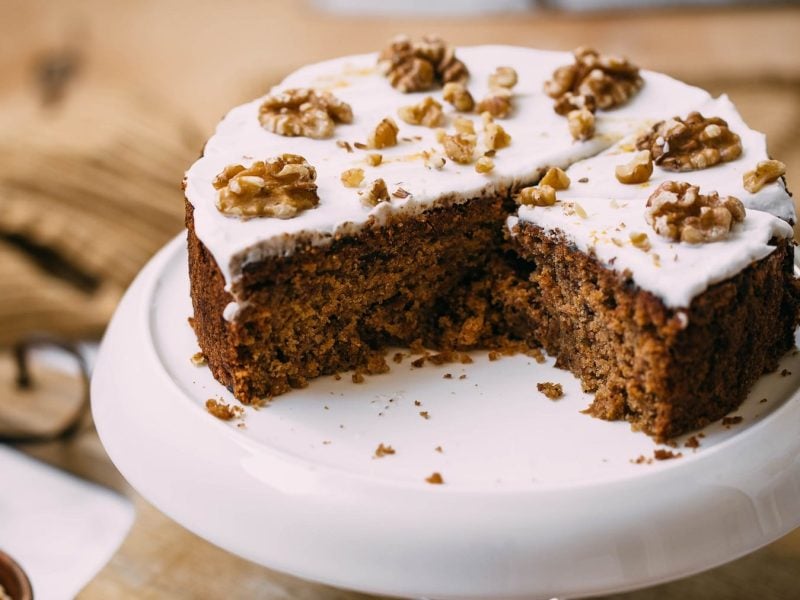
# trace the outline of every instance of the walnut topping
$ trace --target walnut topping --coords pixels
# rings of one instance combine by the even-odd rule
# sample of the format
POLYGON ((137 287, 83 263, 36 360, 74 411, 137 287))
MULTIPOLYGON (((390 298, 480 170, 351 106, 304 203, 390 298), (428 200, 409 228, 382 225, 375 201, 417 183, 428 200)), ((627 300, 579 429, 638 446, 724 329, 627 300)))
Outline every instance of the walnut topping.
POLYGON ((434 472, 424 480, 428 483, 436 485, 444 484, 444 480, 442 476, 439 472, 434 472))
POLYGON ((588 97, 591 96, 596 107, 604 110, 623 105, 643 86, 643 80, 639 73, 639 69, 624 58, 608 55, 602 55, 592 49, 580 47, 573 52, 575 63, 560 67, 553 73, 552 79, 545 82, 544 92, 556 100, 557 111, 565 109, 558 104, 566 93, 587 97, 583 102, 589 102, 588 97))
POLYGON ((376 206, 378 203, 390 200, 388 189, 386 183, 381 177, 373 181, 366 192, 361 193, 363 203, 369 206, 376 206))
POLYGON ((655 164, 665 169, 675 171, 688 171, 708 168, 719 163, 734 160, 742 154, 742 146, 740 137, 729 129, 726 121, 718 117, 705 118, 698 112, 692 112, 684 120, 678 117, 657 123, 649 132, 638 139, 635 146, 640 150, 650 150, 655 164))
POLYGON ((481 116, 483 121, 484 141, 486 148, 490 152, 509 146, 511 142, 511 137, 502 126, 494 122, 492 115, 485 111, 481 116))
POLYGON ((615 176, 620 183, 627 184, 639 184, 644 183, 649 180, 653 172, 653 164, 649 151, 645 150, 635 154, 630 162, 624 165, 617 165, 615 168, 615 176))
POLYGON ((561 169, 557 167, 549 169, 539 182, 540 185, 547 185, 551 187, 555 190, 567 190, 570 184, 570 180, 567 174, 561 169))
POLYGON ((463 134, 475 134, 475 130, 473 121, 469 119, 462 117, 457 117, 454 121, 453 125, 456 131, 457 132, 463 134))
POLYGON ((392 446, 384 444, 380 442, 374 453, 374 458, 381 458, 390 455, 394 455, 396 452, 392 446))
POLYGON ((264 128, 274 133, 285 136, 303 136, 315 139, 323 139, 332 137, 336 123, 351 123, 353 119, 352 107, 329 92, 305 88, 286 89, 278 94, 268 96, 259 108, 259 121, 264 128))
POLYGON ((551 206, 555 204, 556 200, 556 191, 552 186, 544 184, 534 187, 526 187, 521 189, 516 199, 519 204, 529 206, 551 206))
POLYGON ((475 170, 479 173, 485 174, 491 172, 494 168, 494 161, 490 157, 482 156, 477 161, 475 166, 475 170))
POLYGON ((716 191, 705 195, 700 194, 698 187, 685 182, 666 181, 659 186, 648 199, 645 215, 647 221, 660 236, 693 244, 718 241, 725 238, 735 223, 744 221, 745 209, 740 200, 731 196, 720 198, 716 191))
POLYGON ((583 141, 593 138, 595 131, 595 115, 587 109, 583 108, 584 109, 574 110, 568 113, 567 117, 569 130, 572 136, 573 140, 579 141, 583 141))
POLYGON ((316 170, 301 156, 290 154, 285 154, 267 161, 256 161, 248 169, 241 165, 229 165, 214 179, 213 186, 218 190, 217 207, 222 213, 244 219, 260 217, 292 218, 307 209, 315 207, 319 201, 316 182, 316 170))
POLYGON ((343 171, 340 177, 343 184, 347 187, 358 187, 363 181, 365 176, 363 168, 354 168, 343 171))
POLYGON ((767 184, 772 183, 785 174, 786 170, 785 164, 776 160, 768 160, 759 162, 754 170, 746 172, 743 176, 743 185, 746 190, 751 193, 756 193, 762 189, 767 184))
POLYGON ((504 118, 508 116, 512 109, 512 92, 505 87, 491 89, 486 97, 477 104, 476 109, 478 113, 489 112, 493 117, 504 118))
POLYGON ((597 108, 594 96, 586 96, 567 92, 556 100, 554 104, 554 109, 557 114, 564 116, 568 115, 571 111, 576 110, 585 109, 594 114, 597 108))
POLYGON ((425 151, 422 153, 424 160, 424 164, 426 168, 431 169, 441 170, 444 166, 446 162, 446 159, 438 153, 431 151, 425 151))
POLYGON ((454 48, 438 37, 429 35, 414 43, 408 36, 398 36, 380 54, 378 60, 379 69, 389 80, 392 86, 404 93, 429 90, 437 83, 445 84, 452 82, 464 83, 470 77, 465 64, 456 58, 454 48))
POLYGON ((633 246, 640 249, 644 251, 648 251, 651 247, 649 239, 646 233, 640 232, 633 232, 629 234, 629 238, 633 246))
POLYGON ((517 84, 518 80, 517 72, 512 67, 504 66, 499 66, 489 77, 489 88, 497 88, 499 87, 511 89, 517 84))
POLYGON ((474 134, 462 133, 457 133, 453 135, 444 134, 443 143, 445 154, 452 160, 458 163, 464 164, 468 164, 472 162, 476 146, 476 137, 474 134))
POLYGON ((394 120, 387 117, 382 120, 369 135, 367 142, 368 148, 380 149, 397 145, 397 136, 399 128, 394 120))
POLYGON ((427 127, 437 127, 442 124, 444 117, 441 104, 436 101, 433 97, 428 96, 416 105, 411 105, 402 107, 397 111, 400 118, 407 123, 414 125, 423 125, 427 127))
POLYGON ((382 162, 383 158, 381 154, 377 153, 371 153, 366 156, 367 163, 371 166, 379 166, 382 162))
POLYGON ((452 82, 445 84, 443 91, 443 99, 454 107, 457 111, 464 112, 470 112, 474 109, 475 103, 473 98, 466 86, 461 83, 452 82))

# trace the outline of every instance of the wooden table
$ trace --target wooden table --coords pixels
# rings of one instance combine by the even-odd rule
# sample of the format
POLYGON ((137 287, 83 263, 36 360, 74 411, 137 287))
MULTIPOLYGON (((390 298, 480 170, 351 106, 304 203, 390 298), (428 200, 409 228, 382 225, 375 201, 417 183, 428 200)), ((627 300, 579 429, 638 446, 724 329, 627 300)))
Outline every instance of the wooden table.
MULTIPOLYGON (((114 236, 92 248, 91 254, 72 249, 90 273, 111 290, 98 301, 95 293, 84 296, 97 317, 93 327, 101 327, 120 292, 149 254, 183 226, 179 180, 220 117, 229 107, 256 96, 290 70, 305 63, 342 54, 377 50, 395 33, 437 32, 456 44, 507 43, 566 50, 581 44, 631 56, 640 66, 660 70, 717 93, 728 92, 750 125, 767 133, 772 154, 787 164, 789 187, 800 185, 800 10, 787 7, 652 11, 634 10, 576 16, 542 12, 510 16, 408 19, 342 18, 318 12, 305 2, 232 0, 216 4, 185 0, 118 2, 79 0, 73 2, 5 0, 0 6, 0 154, 0 185, 35 164, 33 174, 47 168, 54 146, 69 172, 83 173, 102 165, 102 193, 117 192, 133 199, 128 219, 136 221, 136 199, 150 202, 157 216, 130 233, 129 254, 113 249, 114 236)), ((84 590, 81 598, 247 598, 338 599, 363 597, 277 574, 221 551, 173 523, 128 488, 106 458, 93 432, 72 443, 35 450, 41 455, 131 494, 139 514, 129 537, 105 569, 84 590)), ((749 556, 699 576, 614 598, 632 600, 694 598, 797 598, 800 593, 800 530, 749 556)), ((44 285, 51 281, 31 270, 31 280, 44 285)), ((0 236, 9 234, 9 221, 0 219, 0 236)))

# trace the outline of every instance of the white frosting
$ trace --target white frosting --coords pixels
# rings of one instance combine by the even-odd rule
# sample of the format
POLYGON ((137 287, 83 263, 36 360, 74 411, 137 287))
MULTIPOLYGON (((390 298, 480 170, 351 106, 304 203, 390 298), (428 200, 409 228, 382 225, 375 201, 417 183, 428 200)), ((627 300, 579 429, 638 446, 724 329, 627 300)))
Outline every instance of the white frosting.
MULTIPOLYGON (((644 87, 628 104, 616 110, 598 112, 596 137, 586 142, 573 142, 567 128, 566 119, 552 111, 553 101, 542 92, 542 84, 557 67, 572 62, 572 54, 503 46, 459 48, 457 54, 470 70, 469 89, 477 101, 488 93, 488 75, 501 65, 514 67, 520 76, 514 91, 514 111, 509 119, 497 120, 513 138, 510 146, 496 152, 494 170, 488 175, 476 173, 473 165, 460 165, 448 160, 441 171, 424 167, 421 151, 441 149, 433 129, 406 124, 397 117, 397 109, 431 95, 444 104, 450 131, 454 112, 442 99, 441 90, 411 94, 398 93, 375 68, 376 54, 346 57, 308 66, 296 71, 270 92, 297 87, 326 88, 353 107, 354 123, 337 126, 334 138, 327 140, 280 136, 262 129, 257 117, 262 98, 235 108, 222 120, 206 146, 204 154, 187 172, 186 197, 194 208, 195 233, 217 261, 229 289, 241 273, 241 266, 266 256, 291 254, 300 238, 313 244, 326 244, 334 233, 351 233, 372 222, 380 224, 392 213, 425 210, 444 197, 464 200, 513 185, 534 183, 546 166, 568 166, 584 159, 572 168, 600 169, 590 165, 592 160, 615 160, 600 154, 616 142, 664 118, 687 113, 713 102, 708 93, 658 73, 643 71, 644 87), (217 194, 211 181, 227 164, 248 164, 284 153, 302 154, 316 169, 320 205, 292 219, 259 218, 245 221, 219 213, 215 204, 217 194), (344 187, 339 179, 343 170, 359 167, 367 174, 362 190, 375 178, 384 178, 391 192, 400 186, 412 195, 370 208, 361 203, 358 190, 344 187), (367 151, 355 149, 350 154, 335 142, 365 142, 369 133, 382 118, 392 116, 400 127, 398 146, 380 150, 384 162, 376 168, 366 164, 367 151)), ((729 109, 723 116, 742 137, 746 147, 740 170, 751 168, 751 158, 765 154, 763 136, 746 128, 727 99, 721 99, 729 109)), ((791 201, 782 186, 775 194, 767 191, 748 199, 742 189, 737 195, 750 207, 764 208, 788 218, 791 201)), ((561 230, 580 239, 582 229, 558 218, 560 207, 552 210, 521 211, 520 217, 561 230)), ((726 274, 742 268, 748 261, 765 255, 762 241, 757 252, 744 243, 729 259, 720 257, 726 274)), ((662 296, 658 270, 642 265, 635 268, 636 283, 662 296)), ((608 180, 609 188, 587 184, 585 196, 595 198, 616 193, 608 180)), ((472 115, 480 143, 480 116, 472 115)), ((762 218, 747 222, 743 232, 756 224, 762 218)), ((779 224, 769 222, 774 231, 784 231, 779 224)), ((631 253, 632 266, 641 262, 631 253)), ((728 176, 741 182, 740 173, 728 176)), ((675 296, 663 296, 670 305, 675 296)), ((700 294, 700 283, 692 289, 700 294)), ((595 230, 607 225, 593 224, 595 230)))

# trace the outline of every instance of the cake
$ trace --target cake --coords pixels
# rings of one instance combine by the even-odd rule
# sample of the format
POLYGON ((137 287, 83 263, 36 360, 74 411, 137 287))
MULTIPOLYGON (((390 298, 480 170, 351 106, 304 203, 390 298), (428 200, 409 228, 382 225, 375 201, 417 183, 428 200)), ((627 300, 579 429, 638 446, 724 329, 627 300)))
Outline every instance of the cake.
POLYGON ((400 37, 378 54, 350 56, 300 68, 263 97, 234 109, 225 116, 184 180, 194 331, 213 375, 243 403, 258 402, 306 385, 315 377, 354 370, 354 379, 387 371, 386 348, 394 346, 426 347, 446 354, 482 349, 547 350, 595 396, 589 412, 604 419, 623 419, 657 439, 668 439, 716 420, 740 404, 757 378, 776 367, 780 357, 793 346, 799 297, 793 274, 794 205, 782 179, 783 165, 768 156, 765 137, 746 126, 730 100, 582 47, 572 54, 506 46, 452 47, 432 36, 416 41, 400 37))

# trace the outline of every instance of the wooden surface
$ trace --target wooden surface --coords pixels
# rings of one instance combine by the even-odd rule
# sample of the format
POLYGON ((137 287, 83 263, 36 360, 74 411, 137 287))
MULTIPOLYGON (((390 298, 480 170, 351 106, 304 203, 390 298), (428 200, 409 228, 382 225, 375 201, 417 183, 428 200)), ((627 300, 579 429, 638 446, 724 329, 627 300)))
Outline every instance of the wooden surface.
MULTIPOLYGON (((344 19, 317 12, 305 2, 231 0, 222 4, 185 0, 106 2, 101 0, 39 1, 4 0, 0 5, 0 344, 36 327, 77 335, 99 335, 123 289, 148 257, 183 226, 179 180, 222 115, 232 106, 258 95, 288 71, 310 61, 378 49, 395 33, 437 32, 456 44, 505 43, 563 49, 585 44, 632 57, 636 63, 731 96, 750 125, 767 133, 772 155, 787 163, 790 189, 800 184, 800 10, 786 7, 647 12, 635 11, 576 16, 547 13, 456 19, 344 19)), ((84 591, 81 598, 196 598, 335 599, 366 598, 280 575, 227 554, 177 526, 130 490, 108 461, 91 430, 74 442, 35 449, 43 457, 131 494, 139 513, 131 534, 110 563, 84 591)), ((743 559, 695 577, 614 598, 630 600, 694 598, 798 598, 800 587, 800 530, 743 559)), ((8 369, 0 369, 1 384, 8 386, 8 369)))

